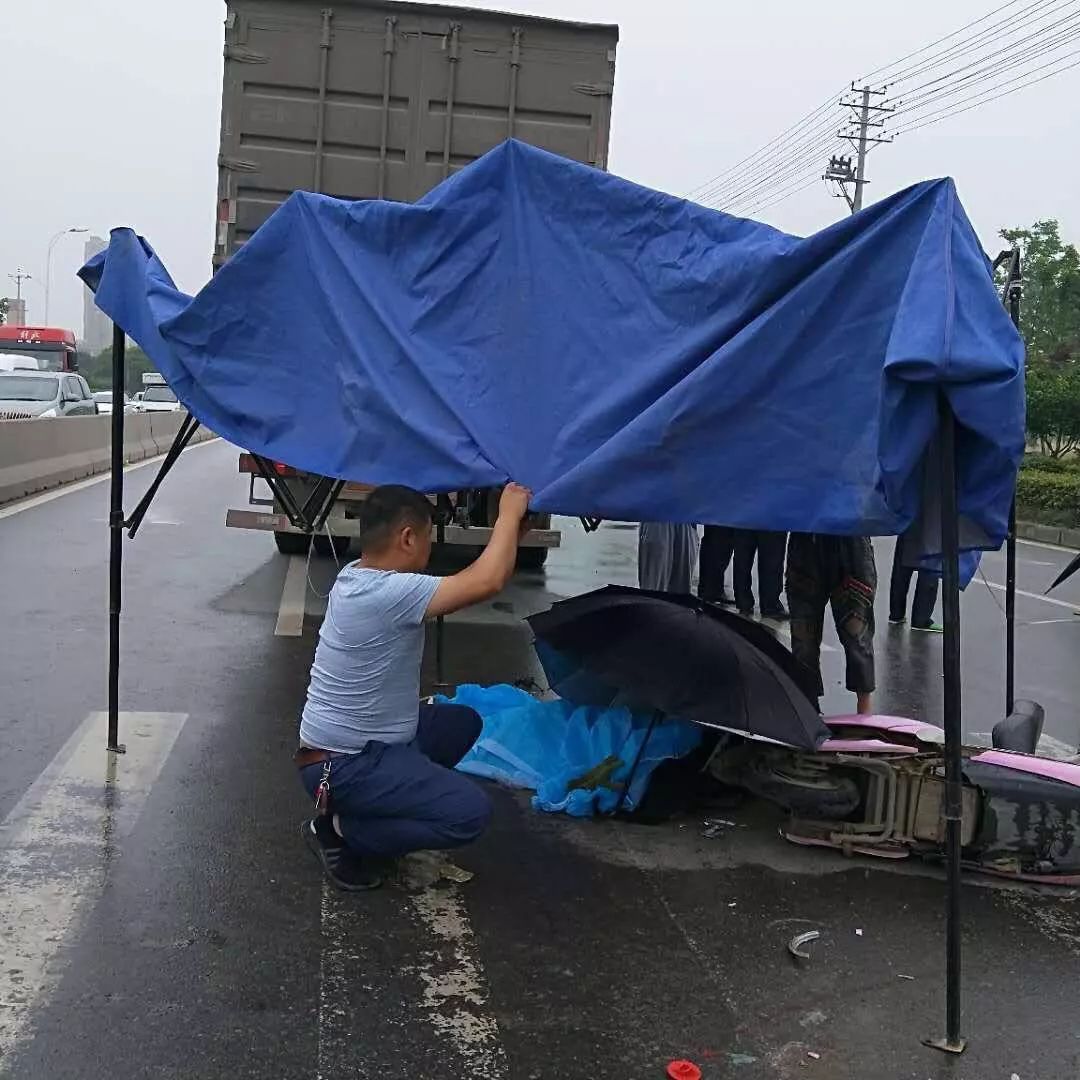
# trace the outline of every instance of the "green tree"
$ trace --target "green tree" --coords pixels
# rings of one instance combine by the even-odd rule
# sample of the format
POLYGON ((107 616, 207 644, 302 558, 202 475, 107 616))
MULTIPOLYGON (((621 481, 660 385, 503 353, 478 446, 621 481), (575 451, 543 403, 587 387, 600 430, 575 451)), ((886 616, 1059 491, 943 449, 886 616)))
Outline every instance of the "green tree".
POLYGON ((1030 228, 1003 229, 1000 234, 1008 243, 1020 245, 1023 261, 1023 292, 1021 308, 1021 329, 1027 346, 1029 364, 1080 361, 1080 253, 1075 246, 1062 240, 1058 221, 1052 219, 1036 221, 1030 228))
POLYGON ((9 299, 5 297, 0 297, 0 324, 5 324, 9 305, 9 299))
MULTIPOLYGON (((110 347, 92 356, 83 358, 80 367, 80 373, 86 378, 92 390, 106 390, 112 387, 112 355, 110 347)), ((156 371, 153 363, 141 348, 129 344, 125 351, 125 384, 128 395, 132 396, 142 389, 142 373, 156 371)))
POLYGON ((1072 362, 1060 364, 1037 362, 1028 366, 1026 379, 1027 397, 1027 428, 1030 436, 1037 439, 1043 452, 1056 459, 1075 453, 1080 446, 1080 364, 1072 362))

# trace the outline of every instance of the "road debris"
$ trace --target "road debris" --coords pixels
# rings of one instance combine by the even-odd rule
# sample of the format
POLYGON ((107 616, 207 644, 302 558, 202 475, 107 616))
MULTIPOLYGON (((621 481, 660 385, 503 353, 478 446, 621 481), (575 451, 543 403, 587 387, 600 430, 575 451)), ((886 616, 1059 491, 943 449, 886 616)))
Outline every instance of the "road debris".
POLYGON ((820 1060, 822 1054, 809 1050, 808 1050, 806 1055, 810 1058, 814 1060, 820 1060))
POLYGON ((666 1071, 670 1080, 701 1080, 702 1074, 700 1068, 692 1062, 682 1059, 671 1061, 668 1065, 666 1071))
POLYGON ((856 928, 855 932, 856 936, 858 936, 862 937, 864 932, 862 928, 856 928))
POLYGON ((712 839, 724 834, 725 830, 733 828, 745 828, 745 825, 727 819, 717 818, 708 818, 703 821, 703 830, 702 834, 705 838, 712 839))
POLYGON ((910 975, 897 973, 897 977, 898 979, 910 981, 915 981, 915 977, 910 975))
POLYGON ((821 935, 820 931, 816 930, 801 933, 793 937, 788 944, 788 950, 792 956, 798 959, 809 960, 811 959, 810 953, 802 947, 819 939, 821 935))

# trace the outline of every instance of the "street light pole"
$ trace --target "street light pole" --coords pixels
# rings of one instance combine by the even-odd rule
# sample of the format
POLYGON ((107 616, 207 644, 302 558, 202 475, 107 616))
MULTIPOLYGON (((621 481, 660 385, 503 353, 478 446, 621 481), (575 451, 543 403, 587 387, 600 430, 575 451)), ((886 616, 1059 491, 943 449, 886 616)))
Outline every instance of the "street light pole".
POLYGON ((48 244, 47 253, 45 283, 44 318, 44 324, 49 325, 49 311, 51 276, 51 261, 54 247, 60 238, 69 234, 84 234, 90 231, 84 227, 69 227, 61 230, 52 236, 48 244))

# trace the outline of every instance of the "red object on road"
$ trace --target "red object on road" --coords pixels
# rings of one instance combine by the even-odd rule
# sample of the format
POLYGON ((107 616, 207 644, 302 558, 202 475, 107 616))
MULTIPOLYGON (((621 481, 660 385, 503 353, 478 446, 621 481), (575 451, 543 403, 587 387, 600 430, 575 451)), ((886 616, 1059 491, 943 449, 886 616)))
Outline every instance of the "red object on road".
POLYGON ((701 1080, 702 1074, 700 1068, 692 1062, 685 1060, 674 1060, 667 1065, 667 1074, 670 1080, 701 1080))

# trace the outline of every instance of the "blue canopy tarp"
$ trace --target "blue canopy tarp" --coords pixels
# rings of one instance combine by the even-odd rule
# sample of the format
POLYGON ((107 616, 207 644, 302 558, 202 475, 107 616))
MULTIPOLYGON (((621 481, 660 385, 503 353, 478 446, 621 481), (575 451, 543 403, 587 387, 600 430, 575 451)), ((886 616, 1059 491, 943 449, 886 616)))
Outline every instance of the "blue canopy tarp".
POLYGON ((498 484, 511 477, 534 489, 534 508, 564 514, 851 534, 902 533, 919 515, 940 389, 957 416, 961 542, 966 548, 997 547, 1003 539, 1024 437, 1023 347, 997 296, 984 254, 949 179, 921 183, 805 239, 687 202, 511 140, 459 172, 414 205, 294 193, 193 299, 178 291, 148 243, 126 228, 113 231, 109 248, 80 271, 102 310, 143 347, 188 409, 207 426, 241 447, 316 473, 374 483, 401 482, 432 492, 498 484))

